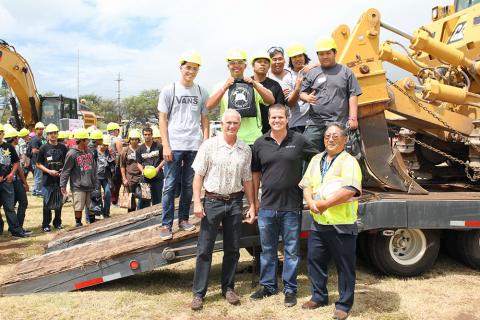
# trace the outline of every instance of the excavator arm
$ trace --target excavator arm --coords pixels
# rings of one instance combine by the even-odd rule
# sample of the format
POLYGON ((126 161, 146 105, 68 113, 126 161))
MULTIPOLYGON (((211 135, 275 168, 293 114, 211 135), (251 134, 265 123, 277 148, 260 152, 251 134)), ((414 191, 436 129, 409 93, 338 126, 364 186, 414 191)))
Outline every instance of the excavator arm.
MULTIPOLYGON (((38 94, 33 75, 30 67, 28 63, 21 55, 16 52, 14 48, 2 40, 0 43, 0 74, 5 80, 16 96, 20 105, 22 116, 26 125, 31 126, 39 121, 41 109, 41 99, 38 94)), ((15 114, 16 102, 12 100, 12 105, 15 114)))

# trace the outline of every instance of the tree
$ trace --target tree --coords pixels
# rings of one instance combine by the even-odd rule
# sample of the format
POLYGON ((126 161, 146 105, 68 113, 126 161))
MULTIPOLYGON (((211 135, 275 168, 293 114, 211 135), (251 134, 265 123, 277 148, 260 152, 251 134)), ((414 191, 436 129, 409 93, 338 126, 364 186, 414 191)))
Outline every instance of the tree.
POLYGON ((123 99, 122 104, 122 110, 124 111, 122 114, 122 118, 128 120, 135 120, 144 123, 151 119, 156 117, 158 113, 157 108, 158 104, 158 100, 160 92, 158 89, 154 89, 150 90, 145 90, 141 92, 138 96, 131 96, 123 99))

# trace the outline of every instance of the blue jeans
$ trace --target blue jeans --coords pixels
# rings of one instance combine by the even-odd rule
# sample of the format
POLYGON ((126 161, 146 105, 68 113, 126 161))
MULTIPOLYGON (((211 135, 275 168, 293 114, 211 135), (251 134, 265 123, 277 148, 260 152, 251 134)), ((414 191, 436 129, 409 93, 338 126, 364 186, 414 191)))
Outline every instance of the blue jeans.
POLYGON ((22 234, 24 232, 22 227, 20 225, 17 215, 14 210, 14 204, 15 200, 14 189, 13 183, 8 183, 7 181, 3 181, 0 185, 0 202, 3 206, 10 233, 14 235, 22 234))
POLYGON ((166 161, 164 168, 165 179, 164 183, 162 207, 163 211, 162 216, 162 226, 172 227, 174 218, 174 208, 175 190, 176 182, 181 178, 181 191, 179 203, 178 218, 179 220, 188 220, 192 197, 192 186, 194 174, 192 164, 198 151, 172 151, 173 157, 173 161, 166 161))
POLYGON ((309 141, 322 153, 325 149, 324 140, 325 126, 308 125, 303 133, 303 136, 309 141))
POLYGON ((281 211, 265 209, 260 209, 258 218, 258 222, 262 251, 260 257, 260 284, 266 288, 271 293, 276 293, 278 289, 276 273, 277 271, 278 257, 277 253, 279 236, 282 236, 284 247, 284 260, 282 277, 284 286, 284 293, 297 293, 297 280, 298 266, 300 261, 299 252, 299 247, 301 223, 301 214, 297 211, 281 211))
POLYGON ((43 173, 40 169, 35 166, 34 169, 34 186, 32 191, 32 195, 42 195, 43 193, 43 188, 42 179, 43 173))
POLYGON ((101 186, 102 189, 103 187, 104 194, 102 210, 102 214, 105 216, 110 216, 111 193, 111 189, 110 184, 108 179, 99 179, 99 182, 101 186))

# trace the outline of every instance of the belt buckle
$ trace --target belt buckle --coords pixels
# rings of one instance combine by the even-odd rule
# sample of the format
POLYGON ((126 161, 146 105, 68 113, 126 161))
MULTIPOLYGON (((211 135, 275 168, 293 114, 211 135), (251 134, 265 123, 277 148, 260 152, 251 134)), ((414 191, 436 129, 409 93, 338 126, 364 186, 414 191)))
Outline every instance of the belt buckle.
POLYGON ((230 198, 230 194, 223 196, 223 200, 226 201, 230 201, 231 197, 230 198))

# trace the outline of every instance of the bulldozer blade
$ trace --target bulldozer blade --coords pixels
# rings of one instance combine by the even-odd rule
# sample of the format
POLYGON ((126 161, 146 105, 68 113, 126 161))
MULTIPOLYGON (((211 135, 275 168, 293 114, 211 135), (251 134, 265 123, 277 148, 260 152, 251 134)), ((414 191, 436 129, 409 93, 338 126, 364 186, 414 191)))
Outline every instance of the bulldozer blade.
POLYGON ((403 191, 412 194, 428 194, 428 192, 417 183, 413 178, 409 176, 400 153, 398 152, 392 153, 388 134, 387 123, 383 112, 381 112, 359 118, 359 129, 362 141, 363 152, 363 166, 366 170, 369 177, 365 177, 365 181, 374 181, 380 187, 403 191))

